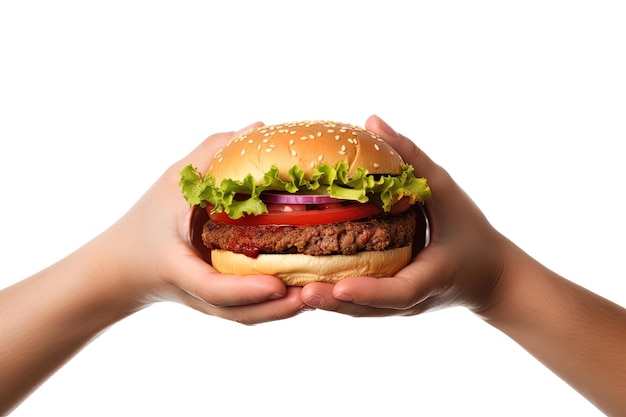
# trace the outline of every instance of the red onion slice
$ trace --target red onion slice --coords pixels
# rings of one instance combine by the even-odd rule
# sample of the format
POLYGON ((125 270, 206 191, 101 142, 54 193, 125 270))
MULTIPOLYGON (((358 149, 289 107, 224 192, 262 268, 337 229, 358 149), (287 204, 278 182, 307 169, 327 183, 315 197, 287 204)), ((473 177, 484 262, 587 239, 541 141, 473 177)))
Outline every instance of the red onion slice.
POLYGON ((295 194, 287 193, 262 192, 260 197, 263 201, 268 203, 289 204, 315 204, 338 203, 346 200, 331 197, 327 195, 304 194, 294 193, 295 194))

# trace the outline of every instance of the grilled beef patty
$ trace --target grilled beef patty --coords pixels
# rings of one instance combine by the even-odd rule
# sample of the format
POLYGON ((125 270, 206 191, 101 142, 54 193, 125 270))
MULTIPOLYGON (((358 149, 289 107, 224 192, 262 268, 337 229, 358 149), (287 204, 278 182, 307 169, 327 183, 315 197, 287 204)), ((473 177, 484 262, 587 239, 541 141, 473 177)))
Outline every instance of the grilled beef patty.
POLYGON ((210 249, 221 249, 243 254, 250 257, 255 257, 263 253, 298 253, 317 256, 338 254, 349 255, 364 251, 382 251, 412 245, 416 226, 415 210, 408 210, 399 215, 382 214, 371 218, 323 225, 291 226, 272 225, 266 226, 240 226, 222 223, 216 223, 210 220, 204 226, 202 236, 204 244, 210 249))

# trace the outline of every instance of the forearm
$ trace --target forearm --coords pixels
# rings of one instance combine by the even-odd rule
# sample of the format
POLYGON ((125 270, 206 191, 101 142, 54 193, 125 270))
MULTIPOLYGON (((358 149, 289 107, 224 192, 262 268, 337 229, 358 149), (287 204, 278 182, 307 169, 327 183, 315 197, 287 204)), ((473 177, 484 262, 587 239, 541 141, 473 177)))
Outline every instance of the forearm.
POLYGON ((616 415, 626 409, 626 319, 626 310, 611 302, 557 275, 518 250, 506 269, 503 280, 494 295, 498 302, 481 313, 489 323, 508 335, 607 414, 616 415))
POLYGON ((0 414, 5 415, 81 349, 109 326, 137 309, 117 290, 116 277, 109 276, 110 269, 101 263, 103 247, 98 240, 88 244, 71 255, 41 272, 0 292, 0 381, 0 414))

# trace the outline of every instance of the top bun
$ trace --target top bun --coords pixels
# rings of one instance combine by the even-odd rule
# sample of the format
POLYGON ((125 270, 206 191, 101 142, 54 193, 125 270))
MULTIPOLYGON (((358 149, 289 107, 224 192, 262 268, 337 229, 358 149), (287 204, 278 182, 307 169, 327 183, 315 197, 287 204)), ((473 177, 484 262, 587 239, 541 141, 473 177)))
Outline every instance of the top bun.
POLYGON ((327 121, 303 121, 259 127, 248 131, 236 137, 227 145, 217 152, 207 173, 212 175, 219 182, 224 179, 242 180, 249 173, 258 182, 262 182, 264 174, 274 165, 279 168, 281 179, 288 181, 289 177, 287 171, 296 164, 304 171, 304 178, 310 180, 316 166, 322 164, 334 166, 340 162, 346 162, 349 167, 349 177, 353 176, 357 168, 364 168, 371 174, 399 175, 405 163, 393 148, 378 135, 361 127, 349 124, 327 121))

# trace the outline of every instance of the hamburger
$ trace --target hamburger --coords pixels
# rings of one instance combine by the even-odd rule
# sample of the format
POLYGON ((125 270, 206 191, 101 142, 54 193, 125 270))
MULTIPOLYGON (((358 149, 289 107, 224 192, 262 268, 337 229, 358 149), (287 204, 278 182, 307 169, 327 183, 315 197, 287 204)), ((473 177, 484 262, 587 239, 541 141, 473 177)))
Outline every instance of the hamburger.
POLYGON ((267 274, 279 277, 288 285, 300 286, 317 281, 334 283, 346 277, 362 276, 379 277, 391 276, 410 262, 416 251, 424 246, 427 227, 421 204, 431 195, 426 179, 414 177, 412 166, 405 163, 399 154, 377 134, 355 125, 328 121, 302 121, 255 128, 237 136, 213 157, 207 172, 201 173, 191 164, 182 169, 180 183, 183 196, 190 205, 206 210, 208 218, 202 229, 202 244, 210 250, 210 262, 218 272, 241 275, 267 274))

